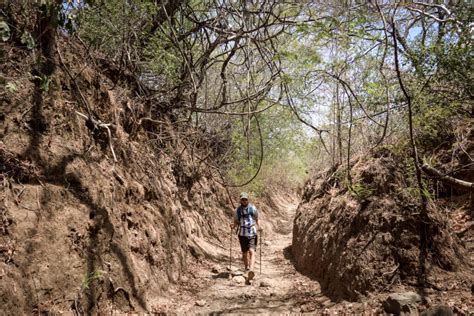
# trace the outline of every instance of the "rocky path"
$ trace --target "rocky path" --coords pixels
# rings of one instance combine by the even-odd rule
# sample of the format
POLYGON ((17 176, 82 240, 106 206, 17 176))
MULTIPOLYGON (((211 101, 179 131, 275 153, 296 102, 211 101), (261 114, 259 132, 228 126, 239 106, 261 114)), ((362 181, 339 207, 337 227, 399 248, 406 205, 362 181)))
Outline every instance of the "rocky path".
MULTIPOLYGON (((280 314, 284 312, 310 312, 327 308, 333 305, 330 300, 321 293, 318 283, 298 273, 291 263, 292 220, 297 205, 281 202, 279 206, 286 210, 284 216, 279 220, 277 232, 271 231, 268 236, 264 236, 262 258, 262 271, 260 275, 260 245, 257 252, 256 276, 251 284, 245 284, 242 277, 233 277, 229 270, 228 254, 224 253, 224 248, 220 249, 222 261, 202 267, 196 267, 191 273, 192 277, 181 285, 177 290, 172 291, 174 303, 166 309, 171 312, 184 313, 224 314, 237 313, 267 314, 271 313, 280 314)), ((233 242, 233 271, 243 268, 240 258, 240 253, 237 238, 233 242)))
MULTIPOLYGON (((320 315, 379 315, 384 314, 382 304, 387 298, 387 294, 382 293, 370 295, 359 302, 352 302, 342 301, 334 302, 324 295, 318 282, 300 274, 294 267, 291 256, 292 230, 293 219, 296 209, 296 204, 281 200, 276 203, 278 216, 273 222, 273 227, 266 221, 268 235, 264 235, 262 258, 262 273, 260 274, 260 240, 257 251, 256 276, 251 284, 246 284, 245 279, 240 276, 234 276, 237 269, 243 270, 237 236, 233 240, 233 268, 229 272, 229 244, 222 245, 203 240, 197 242, 202 249, 206 249, 208 253, 212 255, 213 260, 205 260, 190 266, 189 271, 182 282, 168 290, 168 296, 156 304, 153 310, 157 312, 184 314, 273 314, 277 315, 293 313, 308 313, 320 315)), ((397 287, 398 296, 417 295, 412 288, 397 287)), ((412 301, 414 310, 422 311, 429 307, 420 302, 421 298, 412 301)), ((393 306, 406 305, 406 299, 393 300, 393 306)), ((451 301, 446 297, 432 306, 435 307, 439 303, 451 301)), ((465 309, 456 309, 460 315, 466 315, 465 309)))
POLYGON ((264 236, 262 259, 262 274, 259 273, 261 239, 257 250, 256 277, 251 284, 246 284, 241 276, 233 276, 235 269, 243 269, 237 237, 233 237, 233 269, 229 272, 229 243, 222 244, 202 239, 195 241, 198 246, 211 256, 212 260, 203 260, 190 265, 189 271, 182 282, 168 290, 168 296, 156 305, 154 311, 161 312, 183 314, 271 314, 308 313, 320 315, 384 315, 383 304, 390 301, 388 309, 400 310, 401 306, 410 307, 414 314, 430 307, 431 315, 440 308, 447 307, 460 315, 470 315, 473 310, 469 301, 470 294, 464 291, 450 292, 443 291, 437 292, 431 290, 425 301, 415 293, 413 288, 401 285, 397 286, 392 294, 382 293, 372 294, 358 302, 349 302, 345 301, 333 302, 323 294, 318 283, 296 272, 291 260, 292 226, 297 205, 283 200, 276 200, 273 221, 265 220, 265 231, 269 233, 264 236))

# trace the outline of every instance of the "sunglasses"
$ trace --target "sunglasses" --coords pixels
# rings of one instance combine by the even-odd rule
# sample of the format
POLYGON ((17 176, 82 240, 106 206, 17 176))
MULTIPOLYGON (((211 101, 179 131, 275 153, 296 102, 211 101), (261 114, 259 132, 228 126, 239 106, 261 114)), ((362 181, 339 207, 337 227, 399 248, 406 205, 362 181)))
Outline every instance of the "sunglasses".
POLYGON ((248 199, 246 198, 242 198, 241 201, 248 201, 248 199))

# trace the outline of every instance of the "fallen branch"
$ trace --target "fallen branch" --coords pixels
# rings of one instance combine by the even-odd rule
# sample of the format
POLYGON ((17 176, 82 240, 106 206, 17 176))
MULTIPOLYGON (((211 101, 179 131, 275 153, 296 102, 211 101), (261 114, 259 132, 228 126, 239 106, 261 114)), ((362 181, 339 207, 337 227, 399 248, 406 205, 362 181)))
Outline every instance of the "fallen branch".
POLYGON ((75 110, 75 113, 85 119, 86 121, 89 120, 93 123, 94 127, 97 127, 106 129, 108 135, 108 139, 109 147, 111 151, 113 156, 114 162, 118 162, 112 143, 112 137, 111 132, 109 127, 114 125, 110 123, 104 123, 99 120, 95 120, 95 119, 75 110))
POLYGON ((425 163, 423 163, 421 167, 421 168, 427 175, 438 178, 439 179, 450 184, 455 187, 462 189, 465 189, 470 191, 474 191, 474 183, 458 179, 451 176, 446 175, 434 168, 430 166, 425 163))
POLYGON ((397 271, 400 266, 400 264, 397 264, 397 265, 393 270, 386 272, 383 273, 382 276, 388 275, 392 275, 393 277, 393 274, 397 271))

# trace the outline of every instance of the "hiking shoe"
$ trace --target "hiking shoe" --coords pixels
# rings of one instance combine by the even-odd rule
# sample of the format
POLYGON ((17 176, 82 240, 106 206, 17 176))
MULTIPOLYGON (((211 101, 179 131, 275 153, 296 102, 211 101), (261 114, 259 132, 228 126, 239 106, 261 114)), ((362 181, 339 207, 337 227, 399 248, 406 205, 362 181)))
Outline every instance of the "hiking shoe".
POLYGON ((248 280, 251 281, 255 276, 255 272, 252 270, 251 269, 248 273, 248 280))

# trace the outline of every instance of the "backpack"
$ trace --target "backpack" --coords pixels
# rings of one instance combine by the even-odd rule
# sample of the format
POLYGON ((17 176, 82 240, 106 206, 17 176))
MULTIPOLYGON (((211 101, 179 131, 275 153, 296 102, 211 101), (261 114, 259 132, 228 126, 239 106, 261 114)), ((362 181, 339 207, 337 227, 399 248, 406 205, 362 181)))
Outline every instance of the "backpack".
POLYGON ((256 228, 251 229, 256 225, 257 210, 254 205, 250 204, 245 207, 239 206, 237 210, 237 218, 239 222, 239 235, 244 236, 251 236, 256 235, 256 228))

